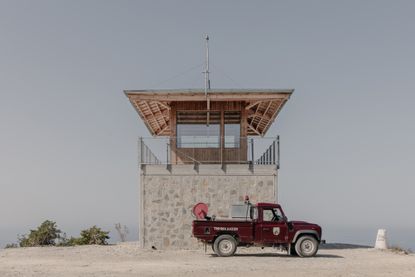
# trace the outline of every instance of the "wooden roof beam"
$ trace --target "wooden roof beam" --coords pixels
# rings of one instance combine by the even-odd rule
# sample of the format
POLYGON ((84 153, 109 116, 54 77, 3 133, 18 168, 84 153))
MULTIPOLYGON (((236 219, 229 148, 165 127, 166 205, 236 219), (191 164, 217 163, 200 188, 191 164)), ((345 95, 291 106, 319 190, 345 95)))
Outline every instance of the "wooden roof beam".
POLYGON ((257 105, 261 103, 263 101, 257 101, 253 103, 248 105, 248 106, 245 107, 246 110, 248 110, 257 105))
MULTIPOLYGON (((161 126, 157 120, 157 119, 152 110, 151 109, 151 108, 147 101, 144 101, 144 102, 149 110, 150 112, 151 118, 155 121, 157 126, 158 126, 158 130, 161 130, 162 129, 161 126)), ((157 133, 157 130, 154 130, 154 133, 157 133)), ((149 119, 148 117, 147 119, 149 119)))
POLYGON ((259 117, 263 117, 268 120, 272 119, 271 118, 270 116, 265 115, 261 113, 255 113, 255 112, 251 114, 248 114, 248 118, 259 117))
POLYGON ((167 109, 168 110, 172 109, 171 108, 168 104, 166 104, 160 101, 150 101, 156 103, 161 106, 167 109))
POLYGON ((163 121, 165 125, 168 125, 167 121, 163 115, 159 105, 159 103, 161 102, 157 101, 152 102, 154 103, 158 110, 158 114, 156 115, 160 116, 163 121))
POLYGON ((264 117, 267 113, 272 103, 272 101, 270 101, 267 106, 266 110, 264 111, 263 115, 260 119, 259 123, 258 123, 256 128, 258 131, 258 127, 259 128, 262 121, 263 121, 264 117))
POLYGON ((169 125, 168 124, 166 125, 161 129, 158 131, 156 135, 161 135, 165 130, 169 128, 169 125))
POLYGON ((252 130, 252 131, 258 135, 263 136, 260 132, 259 132, 253 127, 249 124, 248 123, 248 128, 252 130))
MULTIPOLYGON (((253 100, 260 101, 258 100, 267 101, 281 99, 287 99, 290 97, 290 93, 277 93, 257 94, 253 93, 251 94, 239 93, 217 94, 209 93, 210 101, 246 101, 253 100)), ((194 94, 189 93, 177 94, 151 93, 153 94, 129 94, 128 97, 134 100, 160 101, 206 101, 205 95, 200 93, 194 94)))

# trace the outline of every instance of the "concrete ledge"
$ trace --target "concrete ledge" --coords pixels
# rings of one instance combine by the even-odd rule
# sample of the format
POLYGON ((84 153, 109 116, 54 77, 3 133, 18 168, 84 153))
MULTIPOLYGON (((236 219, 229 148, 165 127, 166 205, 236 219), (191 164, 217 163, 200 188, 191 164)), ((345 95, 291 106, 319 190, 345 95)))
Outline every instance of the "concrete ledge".
POLYGON ((221 164, 200 164, 196 170, 193 164, 188 164, 184 165, 171 165, 170 170, 168 170, 167 165, 143 165, 141 171, 141 175, 147 176, 154 175, 183 175, 190 176, 188 175, 197 176, 195 175, 204 176, 229 176, 231 175, 246 176, 265 175, 263 176, 273 175, 277 175, 277 170, 275 165, 254 165, 252 172, 248 164, 227 164, 223 168, 221 164))

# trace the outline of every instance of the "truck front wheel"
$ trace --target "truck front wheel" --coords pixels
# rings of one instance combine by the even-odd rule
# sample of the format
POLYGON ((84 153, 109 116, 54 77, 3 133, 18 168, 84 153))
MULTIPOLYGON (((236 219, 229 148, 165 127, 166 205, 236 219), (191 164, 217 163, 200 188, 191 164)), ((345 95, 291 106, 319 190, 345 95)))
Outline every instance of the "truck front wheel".
POLYGON ((301 236, 297 241, 295 245, 295 252, 301 257, 311 257, 315 255, 316 255, 318 248, 318 241, 312 236, 301 236))
POLYGON ((235 239, 230 235, 220 235, 214 242, 213 246, 214 252, 219 256, 224 257, 233 256, 236 251, 237 247, 237 243, 235 239))

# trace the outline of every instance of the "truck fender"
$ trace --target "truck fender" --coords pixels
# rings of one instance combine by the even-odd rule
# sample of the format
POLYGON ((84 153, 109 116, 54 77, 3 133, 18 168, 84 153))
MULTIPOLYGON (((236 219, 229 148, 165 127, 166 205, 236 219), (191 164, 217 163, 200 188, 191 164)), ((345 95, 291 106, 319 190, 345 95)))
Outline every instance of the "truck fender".
POLYGON ((319 242, 320 240, 320 238, 317 232, 318 231, 312 230, 300 230, 296 232, 293 239, 292 243, 295 243, 299 237, 299 236, 303 234, 314 235, 319 242))

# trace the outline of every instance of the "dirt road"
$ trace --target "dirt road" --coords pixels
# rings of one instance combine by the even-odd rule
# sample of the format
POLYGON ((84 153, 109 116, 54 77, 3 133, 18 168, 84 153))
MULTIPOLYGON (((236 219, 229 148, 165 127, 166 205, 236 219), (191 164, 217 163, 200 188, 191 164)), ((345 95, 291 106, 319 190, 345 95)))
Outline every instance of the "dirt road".
POLYGON ((405 255, 365 248, 351 249, 321 249, 315 258, 300 258, 292 257, 272 249, 251 248, 247 249, 238 249, 236 257, 220 258, 213 255, 209 248, 206 254, 203 250, 193 251, 168 251, 146 250, 141 249, 133 243, 109 246, 55 247, 0 250, 0 277, 19 276, 62 276, 66 277, 73 276, 182 276, 236 276, 240 277, 255 274, 252 276, 331 276, 415 276, 415 255, 405 255))

